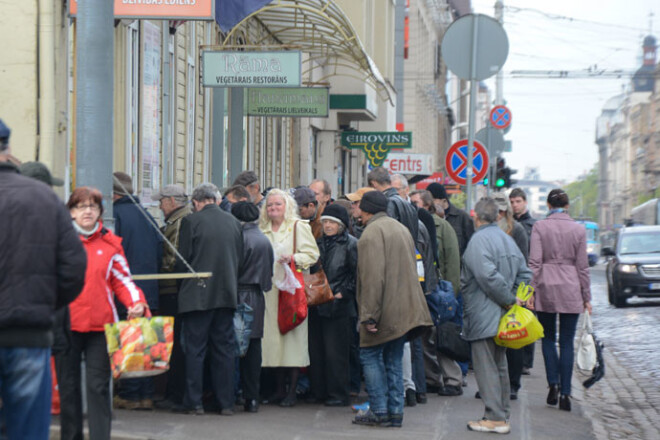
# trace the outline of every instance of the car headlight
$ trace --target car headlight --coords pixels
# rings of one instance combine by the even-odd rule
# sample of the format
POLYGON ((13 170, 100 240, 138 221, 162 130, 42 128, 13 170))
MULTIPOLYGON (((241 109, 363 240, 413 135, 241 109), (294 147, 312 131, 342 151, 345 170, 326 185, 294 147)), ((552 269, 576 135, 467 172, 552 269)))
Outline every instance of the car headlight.
POLYGON ((619 271, 626 273, 636 273, 637 271, 637 266, 633 264, 622 264, 618 266, 619 271))

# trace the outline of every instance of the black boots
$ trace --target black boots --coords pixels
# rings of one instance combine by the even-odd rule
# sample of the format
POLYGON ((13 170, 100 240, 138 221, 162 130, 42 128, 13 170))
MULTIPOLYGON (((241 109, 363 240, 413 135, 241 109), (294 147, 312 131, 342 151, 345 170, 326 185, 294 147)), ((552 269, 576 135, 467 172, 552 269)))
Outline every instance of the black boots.
POLYGON ((571 410, 571 405, 570 396, 568 395, 564 395, 562 394, 559 400, 559 409, 562 410, 570 412, 571 410))
POLYGON ((551 406, 557 405, 558 402, 559 388, 557 384, 552 384, 554 385, 550 385, 548 394, 547 399, 546 401, 548 405, 553 405, 551 406))

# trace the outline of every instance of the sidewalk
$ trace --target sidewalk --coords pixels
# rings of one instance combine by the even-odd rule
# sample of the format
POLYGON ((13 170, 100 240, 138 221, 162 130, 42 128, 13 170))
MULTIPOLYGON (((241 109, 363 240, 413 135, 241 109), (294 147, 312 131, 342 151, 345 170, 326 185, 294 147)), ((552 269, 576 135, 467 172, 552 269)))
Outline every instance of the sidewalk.
MULTIPOLYGON (((353 414, 350 408, 327 408, 321 405, 311 405, 300 403, 293 408, 281 408, 276 406, 262 405, 258 414, 248 414, 239 409, 233 417, 226 417, 210 413, 203 416, 181 415, 164 412, 146 412, 117 410, 114 414, 112 438, 132 440, 141 439, 211 439, 226 438, 246 440, 335 439, 375 439, 382 440, 408 438, 417 440, 428 439, 489 439, 492 435, 467 431, 467 421, 481 419, 484 410, 482 401, 473 397, 477 389, 473 374, 471 370, 468 379, 469 386, 463 389, 464 395, 457 397, 445 397, 429 394, 428 404, 405 409, 403 429, 362 427, 351 424, 353 414)), ((540 346, 537 342, 535 366, 530 376, 523 376, 523 385, 517 401, 512 401, 511 433, 509 438, 525 440, 530 439, 538 440, 562 438, 568 440, 591 440, 596 438, 592 431, 592 424, 584 415, 580 400, 573 399, 573 412, 565 412, 545 405, 547 390, 540 346)), ((51 439, 59 439, 59 423, 55 418, 51 430, 51 439)), ((574 380, 574 387, 582 386, 574 380)))

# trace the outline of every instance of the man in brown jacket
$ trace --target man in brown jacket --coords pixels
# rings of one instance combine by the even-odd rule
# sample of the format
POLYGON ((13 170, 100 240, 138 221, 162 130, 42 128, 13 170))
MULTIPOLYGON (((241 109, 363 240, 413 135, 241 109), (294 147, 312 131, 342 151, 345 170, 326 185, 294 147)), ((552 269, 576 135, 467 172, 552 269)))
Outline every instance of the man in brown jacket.
POLYGON ((386 214, 388 200, 380 191, 365 193, 360 203, 361 219, 366 227, 358 243, 358 275, 357 298, 359 313, 361 358, 371 409, 365 413, 357 413, 354 424, 401 427, 403 418, 403 390, 402 367, 403 346, 410 332, 433 325, 418 278, 413 240, 406 227, 386 214))

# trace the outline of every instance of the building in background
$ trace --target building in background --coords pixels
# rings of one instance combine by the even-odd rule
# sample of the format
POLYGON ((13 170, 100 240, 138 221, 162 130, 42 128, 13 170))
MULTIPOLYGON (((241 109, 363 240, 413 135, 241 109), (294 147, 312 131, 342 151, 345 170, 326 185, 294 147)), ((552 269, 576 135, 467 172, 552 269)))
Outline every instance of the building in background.
POLYGON ((633 76, 630 88, 623 93, 608 100, 596 122, 596 142, 599 152, 599 188, 598 203, 601 227, 605 229, 624 224, 631 214, 632 208, 651 198, 660 196, 658 190, 660 182, 660 92, 657 79, 660 68, 657 64, 656 49, 656 39, 652 36, 646 36, 643 41, 643 64, 633 76))

